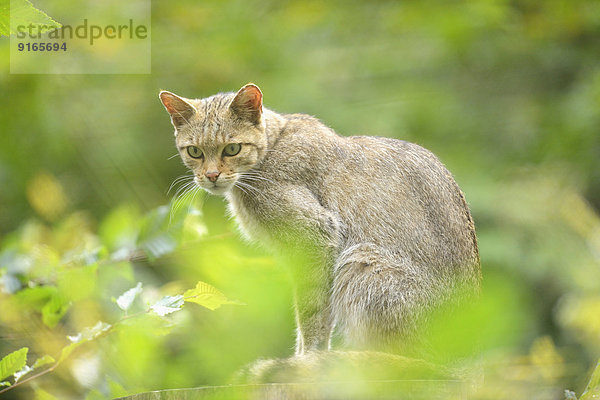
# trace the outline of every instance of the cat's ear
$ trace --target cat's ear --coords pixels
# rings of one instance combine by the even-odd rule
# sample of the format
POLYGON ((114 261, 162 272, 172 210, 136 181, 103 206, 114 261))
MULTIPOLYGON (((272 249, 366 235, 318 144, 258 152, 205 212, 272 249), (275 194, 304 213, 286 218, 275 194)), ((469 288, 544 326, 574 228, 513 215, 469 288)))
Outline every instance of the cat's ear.
POLYGON ((249 83, 239 90, 236 95, 230 106, 231 111, 241 118, 246 120, 256 125, 260 125, 262 118, 262 93, 258 86, 251 83, 249 83))
POLYGON ((189 101, 170 92, 166 91, 161 91, 159 94, 159 98, 169 114, 170 114, 172 123, 175 128, 178 128, 188 123, 196 112, 195 108, 189 101))

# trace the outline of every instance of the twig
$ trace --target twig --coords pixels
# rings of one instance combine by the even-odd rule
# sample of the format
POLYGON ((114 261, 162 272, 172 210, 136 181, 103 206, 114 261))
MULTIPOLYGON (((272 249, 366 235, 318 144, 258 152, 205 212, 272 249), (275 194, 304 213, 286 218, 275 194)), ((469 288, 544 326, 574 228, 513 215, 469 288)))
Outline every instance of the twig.
POLYGON ((25 379, 21 380, 20 380, 14 384, 1 390, 0 389, 0 394, 1 394, 32 380, 44 375, 52 371, 57 368, 60 363, 56 362, 54 365, 47 369, 43 371, 37 373, 25 379))

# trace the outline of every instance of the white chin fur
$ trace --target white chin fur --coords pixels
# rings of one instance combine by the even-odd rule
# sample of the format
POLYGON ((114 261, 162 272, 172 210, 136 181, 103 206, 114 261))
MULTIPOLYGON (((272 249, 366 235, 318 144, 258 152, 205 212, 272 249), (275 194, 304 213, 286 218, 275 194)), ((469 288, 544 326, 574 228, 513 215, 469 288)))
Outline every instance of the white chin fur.
POLYGON ((208 192, 214 195, 218 195, 221 196, 225 195, 231 188, 231 185, 217 185, 219 186, 203 187, 205 186, 201 187, 208 192))

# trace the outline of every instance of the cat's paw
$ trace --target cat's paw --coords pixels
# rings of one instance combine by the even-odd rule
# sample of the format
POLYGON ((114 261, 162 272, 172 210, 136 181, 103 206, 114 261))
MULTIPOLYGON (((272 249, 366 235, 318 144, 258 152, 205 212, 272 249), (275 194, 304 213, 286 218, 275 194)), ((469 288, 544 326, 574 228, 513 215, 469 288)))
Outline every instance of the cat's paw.
POLYGON ((253 384, 262 383, 287 383, 291 382, 300 383, 326 381, 363 380, 416 379, 455 379, 455 373, 446 367, 429 363, 423 360, 410 358, 387 353, 364 351, 315 351, 283 359, 275 359, 259 360, 247 366, 238 372, 236 382, 253 384))
POLYGON ((256 384, 263 383, 286 382, 289 378, 288 374, 289 368, 289 359, 260 359, 250 364, 245 366, 236 373, 234 377, 234 383, 241 384, 256 384))

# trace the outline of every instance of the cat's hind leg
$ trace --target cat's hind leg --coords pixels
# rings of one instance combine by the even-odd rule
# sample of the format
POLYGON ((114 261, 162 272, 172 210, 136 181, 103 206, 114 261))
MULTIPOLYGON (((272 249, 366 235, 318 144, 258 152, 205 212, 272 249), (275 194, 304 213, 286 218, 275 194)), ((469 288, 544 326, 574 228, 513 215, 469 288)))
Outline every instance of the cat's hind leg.
POLYGON ((422 335, 421 329, 428 312, 436 302, 435 293, 436 280, 421 268, 418 271, 409 259, 372 244, 361 244, 350 247, 339 255, 335 268, 331 296, 332 311, 338 331, 342 334, 346 347, 353 349, 363 349, 386 351, 408 355, 418 355, 417 345, 422 335))

